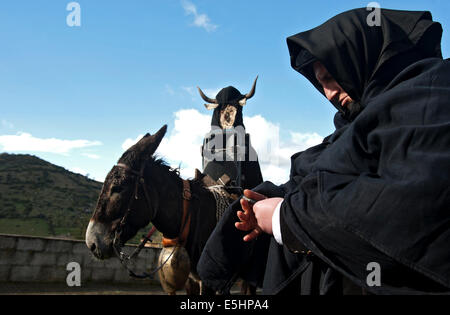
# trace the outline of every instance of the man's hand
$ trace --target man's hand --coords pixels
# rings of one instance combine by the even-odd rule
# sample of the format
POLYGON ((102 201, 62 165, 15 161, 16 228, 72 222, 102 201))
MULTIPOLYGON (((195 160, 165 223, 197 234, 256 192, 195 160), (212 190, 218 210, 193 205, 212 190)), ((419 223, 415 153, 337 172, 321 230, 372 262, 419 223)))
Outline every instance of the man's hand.
MULTIPOLYGON (((262 232, 259 226, 254 212, 253 211, 253 205, 244 199, 240 199, 241 206, 243 211, 238 211, 237 215, 241 222, 236 222, 235 224, 236 228, 242 231, 252 231, 244 237, 244 241, 248 242, 258 237, 262 232)), ((268 198, 258 193, 254 192, 250 190, 244 190, 244 196, 253 200, 258 201, 268 198)))
POLYGON ((243 238, 247 242, 255 239, 263 232, 268 234, 272 234, 272 217, 278 203, 284 199, 280 198, 268 198, 258 193, 248 190, 244 190, 244 196, 258 202, 253 205, 246 200, 241 198, 242 211, 238 211, 237 215, 241 222, 236 222, 236 228, 243 231, 252 231, 243 238))

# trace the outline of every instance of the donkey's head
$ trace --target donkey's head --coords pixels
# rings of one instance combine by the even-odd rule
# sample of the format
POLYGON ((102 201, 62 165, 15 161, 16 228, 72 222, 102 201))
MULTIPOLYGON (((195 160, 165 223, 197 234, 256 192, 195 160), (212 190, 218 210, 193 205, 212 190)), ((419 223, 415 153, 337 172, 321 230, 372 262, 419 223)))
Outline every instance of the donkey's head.
POLYGON ((114 253, 114 240, 122 245, 137 234, 139 230, 147 225, 155 214, 159 206, 158 196, 154 189, 146 190, 143 180, 144 173, 148 174, 153 164, 157 163, 152 156, 166 133, 167 125, 153 135, 148 134, 125 152, 106 177, 93 215, 89 223, 86 233, 86 243, 88 247, 97 258, 102 259, 111 257, 114 253))

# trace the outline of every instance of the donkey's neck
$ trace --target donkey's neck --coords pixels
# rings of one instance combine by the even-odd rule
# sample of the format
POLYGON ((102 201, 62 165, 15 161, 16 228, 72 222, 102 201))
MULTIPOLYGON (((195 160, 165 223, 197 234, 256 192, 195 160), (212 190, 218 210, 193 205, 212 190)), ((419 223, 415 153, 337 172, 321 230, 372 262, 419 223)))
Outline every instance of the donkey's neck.
POLYGON ((150 182, 152 192, 152 198, 156 199, 157 214, 152 223, 166 238, 175 238, 179 236, 182 218, 183 208, 183 201, 182 197, 183 185, 183 181, 175 171, 171 170, 168 166, 161 164, 152 166, 150 173, 147 177, 150 182))

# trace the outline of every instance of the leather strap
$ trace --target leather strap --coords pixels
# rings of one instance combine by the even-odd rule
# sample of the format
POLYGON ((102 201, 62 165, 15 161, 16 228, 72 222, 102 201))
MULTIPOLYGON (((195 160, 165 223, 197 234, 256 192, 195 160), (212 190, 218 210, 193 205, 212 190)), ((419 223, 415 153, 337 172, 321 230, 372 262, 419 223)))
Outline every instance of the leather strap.
POLYGON ((192 196, 190 188, 190 184, 188 180, 183 180, 183 190, 182 194, 183 200, 183 212, 181 224, 179 237, 174 239, 170 239, 163 237, 162 242, 163 247, 183 246, 185 245, 188 237, 190 228, 191 214, 189 211, 189 201, 191 200, 192 196))

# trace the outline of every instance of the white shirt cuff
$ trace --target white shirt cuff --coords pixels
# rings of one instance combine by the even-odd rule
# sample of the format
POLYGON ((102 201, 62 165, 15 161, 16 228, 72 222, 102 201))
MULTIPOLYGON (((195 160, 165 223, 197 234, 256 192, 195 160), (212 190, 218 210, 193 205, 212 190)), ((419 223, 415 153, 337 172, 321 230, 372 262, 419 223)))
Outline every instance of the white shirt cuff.
POLYGON ((283 201, 281 201, 277 206, 273 214, 272 219, 272 229, 273 235, 275 239, 279 245, 283 245, 282 237, 281 233, 280 218, 280 211, 283 201))

